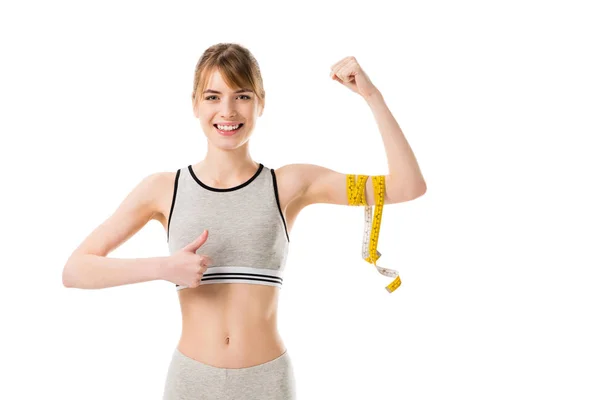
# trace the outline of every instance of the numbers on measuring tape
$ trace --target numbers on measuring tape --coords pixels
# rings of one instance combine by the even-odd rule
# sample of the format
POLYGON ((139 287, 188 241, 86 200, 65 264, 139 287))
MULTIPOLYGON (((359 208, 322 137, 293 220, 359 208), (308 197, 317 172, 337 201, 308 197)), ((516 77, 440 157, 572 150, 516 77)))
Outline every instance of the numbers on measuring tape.
POLYGON ((385 176, 371 176, 372 180, 375 200, 375 209, 373 214, 373 207, 366 202, 366 184, 368 179, 368 175, 358 175, 356 179, 355 175, 347 174, 347 194, 349 205, 354 206, 365 206, 364 221, 364 227, 362 247, 362 258, 366 261, 374 265, 380 274, 387 276, 396 278, 385 288, 390 294, 401 285, 401 280, 397 271, 381 267, 376 264, 377 260, 381 257, 381 253, 377 249, 378 240, 380 231, 384 204, 385 184, 385 176))
POLYGON ((395 278, 394 281, 387 286, 386 285, 386 290, 390 293, 391 293, 398 288, 401 284, 401 280, 399 276, 396 276, 396 280, 395 278))

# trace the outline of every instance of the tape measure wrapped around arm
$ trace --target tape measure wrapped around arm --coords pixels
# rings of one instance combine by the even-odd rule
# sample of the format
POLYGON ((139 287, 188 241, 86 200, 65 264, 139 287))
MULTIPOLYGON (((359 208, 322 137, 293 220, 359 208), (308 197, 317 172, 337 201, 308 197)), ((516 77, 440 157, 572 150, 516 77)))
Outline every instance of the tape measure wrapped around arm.
POLYGON ((357 175, 358 181, 357 183, 355 175, 347 174, 347 192, 348 202, 350 206, 365 206, 364 231, 362 253, 362 258, 375 266, 379 273, 385 276, 396 278, 384 288, 390 293, 397 289, 401 284, 401 280, 397 271, 381 267, 376 264, 377 260, 381 257, 381 253, 377 249, 379 235, 381 224, 384 203, 385 185, 385 176, 372 176, 375 201, 375 211, 373 216, 372 206, 368 205, 365 197, 366 189, 366 184, 369 176, 365 175, 357 175))

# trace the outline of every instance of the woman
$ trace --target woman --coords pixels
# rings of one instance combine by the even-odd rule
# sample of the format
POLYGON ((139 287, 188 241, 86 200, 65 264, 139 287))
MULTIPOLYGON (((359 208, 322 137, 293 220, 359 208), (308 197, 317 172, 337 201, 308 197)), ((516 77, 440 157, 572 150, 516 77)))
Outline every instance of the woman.
MULTIPOLYGON (((207 138, 207 152, 204 160, 172 172, 160 172, 147 175, 127 196, 112 216, 94 230, 71 255, 64 268, 63 281, 66 287, 101 288, 160 279, 175 283, 182 310, 182 333, 168 370, 163 399, 197 398, 208 399, 296 399, 294 374, 290 356, 277 330, 277 311, 279 290, 282 286, 290 233, 296 217, 305 206, 317 203, 348 205, 346 175, 320 166, 308 164, 289 164, 274 170, 254 161, 249 153, 249 141, 257 119, 263 113, 265 98, 259 66, 249 51, 238 44, 223 43, 207 48, 196 66, 192 98, 193 111, 207 138), (160 221, 165 228, 170 256, 140 259, 107 258, 108 254, 122 244, 152 219, 160 221)), ((379 92, 370 81, 354 57, 347 57, 332 66, 331 77, 364 98, 373 111, 385 145, 390 172, 386 179, 385 205, 415 199, 426 191, 425 183, 411 149, 379 92)), ((367 204, 374 205, 373 189, 370 177, 365 186, 367 204)))

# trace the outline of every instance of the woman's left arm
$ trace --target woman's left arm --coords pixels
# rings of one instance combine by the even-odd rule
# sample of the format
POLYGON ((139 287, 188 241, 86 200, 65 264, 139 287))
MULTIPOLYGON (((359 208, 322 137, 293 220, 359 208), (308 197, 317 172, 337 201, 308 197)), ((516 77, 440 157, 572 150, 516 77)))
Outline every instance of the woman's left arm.
MULTIPOLYGON (((385 204, 392 204, 412 200, 424 194, 427 188, 415 156, 410 146, 396 120, 386 104, 381 93, 371 82, 354 57, 346 57, 331 67, 331 78, 339 82, 354 92, 362 96, 372 111, 383 140, 388 163, 389 174, 385 176, 385 204)), ((292 164, 295 170, 295 174, 302 182, 302 195, 304 199, 304 204, 324 203, 348 205, 346 175, 321 166, 310 164, 292 164)), ((366 183, 365 197, 369 205, 375 204, 373 187, 371 176, 366 183)))

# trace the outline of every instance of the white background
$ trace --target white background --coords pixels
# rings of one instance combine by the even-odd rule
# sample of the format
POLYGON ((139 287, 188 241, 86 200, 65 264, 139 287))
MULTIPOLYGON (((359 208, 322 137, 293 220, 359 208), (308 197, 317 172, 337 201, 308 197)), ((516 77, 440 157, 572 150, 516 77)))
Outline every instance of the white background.
MULTIPOLYGON (((391 281, 360 258, 363 223, 363 208, 318 204, 303 210, 293 228, 284 286, 280 294, 279 330, 294 362, 299 399, 483 399, 600 398, 599 258, 598 132, 599 91, 598 16, 586 2, 380 2, 265 3, 261 2, 14 2, 3 3, 0 10, 2 60, 0 77, 2 192, 2 322, 0 399, 160 399, 168 365, 180 334, 180 311, 173 283, 157 281, 99 290, 66 289, 60 280, 64 263, 79 243, 114 211, 126 194, 145 176, 156 171, 172 171, 204 159, 206 140, 190 106, 194 67, 202 52, 213 43, 236 42, 249 48, 260 64, 267 94, 266 107, 251 140, 251 156, 271 168, 297 162, 319 164, 343 173, 384 174, 388 172, 383 143, 370 109, 358 95, 329 78, 330 66, 344 57, 354 55, 382 94, 411 144, 428 185, 428 193, 414 201, 385 207, 379 243, 380 265, 398 270, 404 284, 391 295, 383 288, 391 281)), ((168 256, 165 231, 154 220, 109 256, 120 257, 168 256)))

